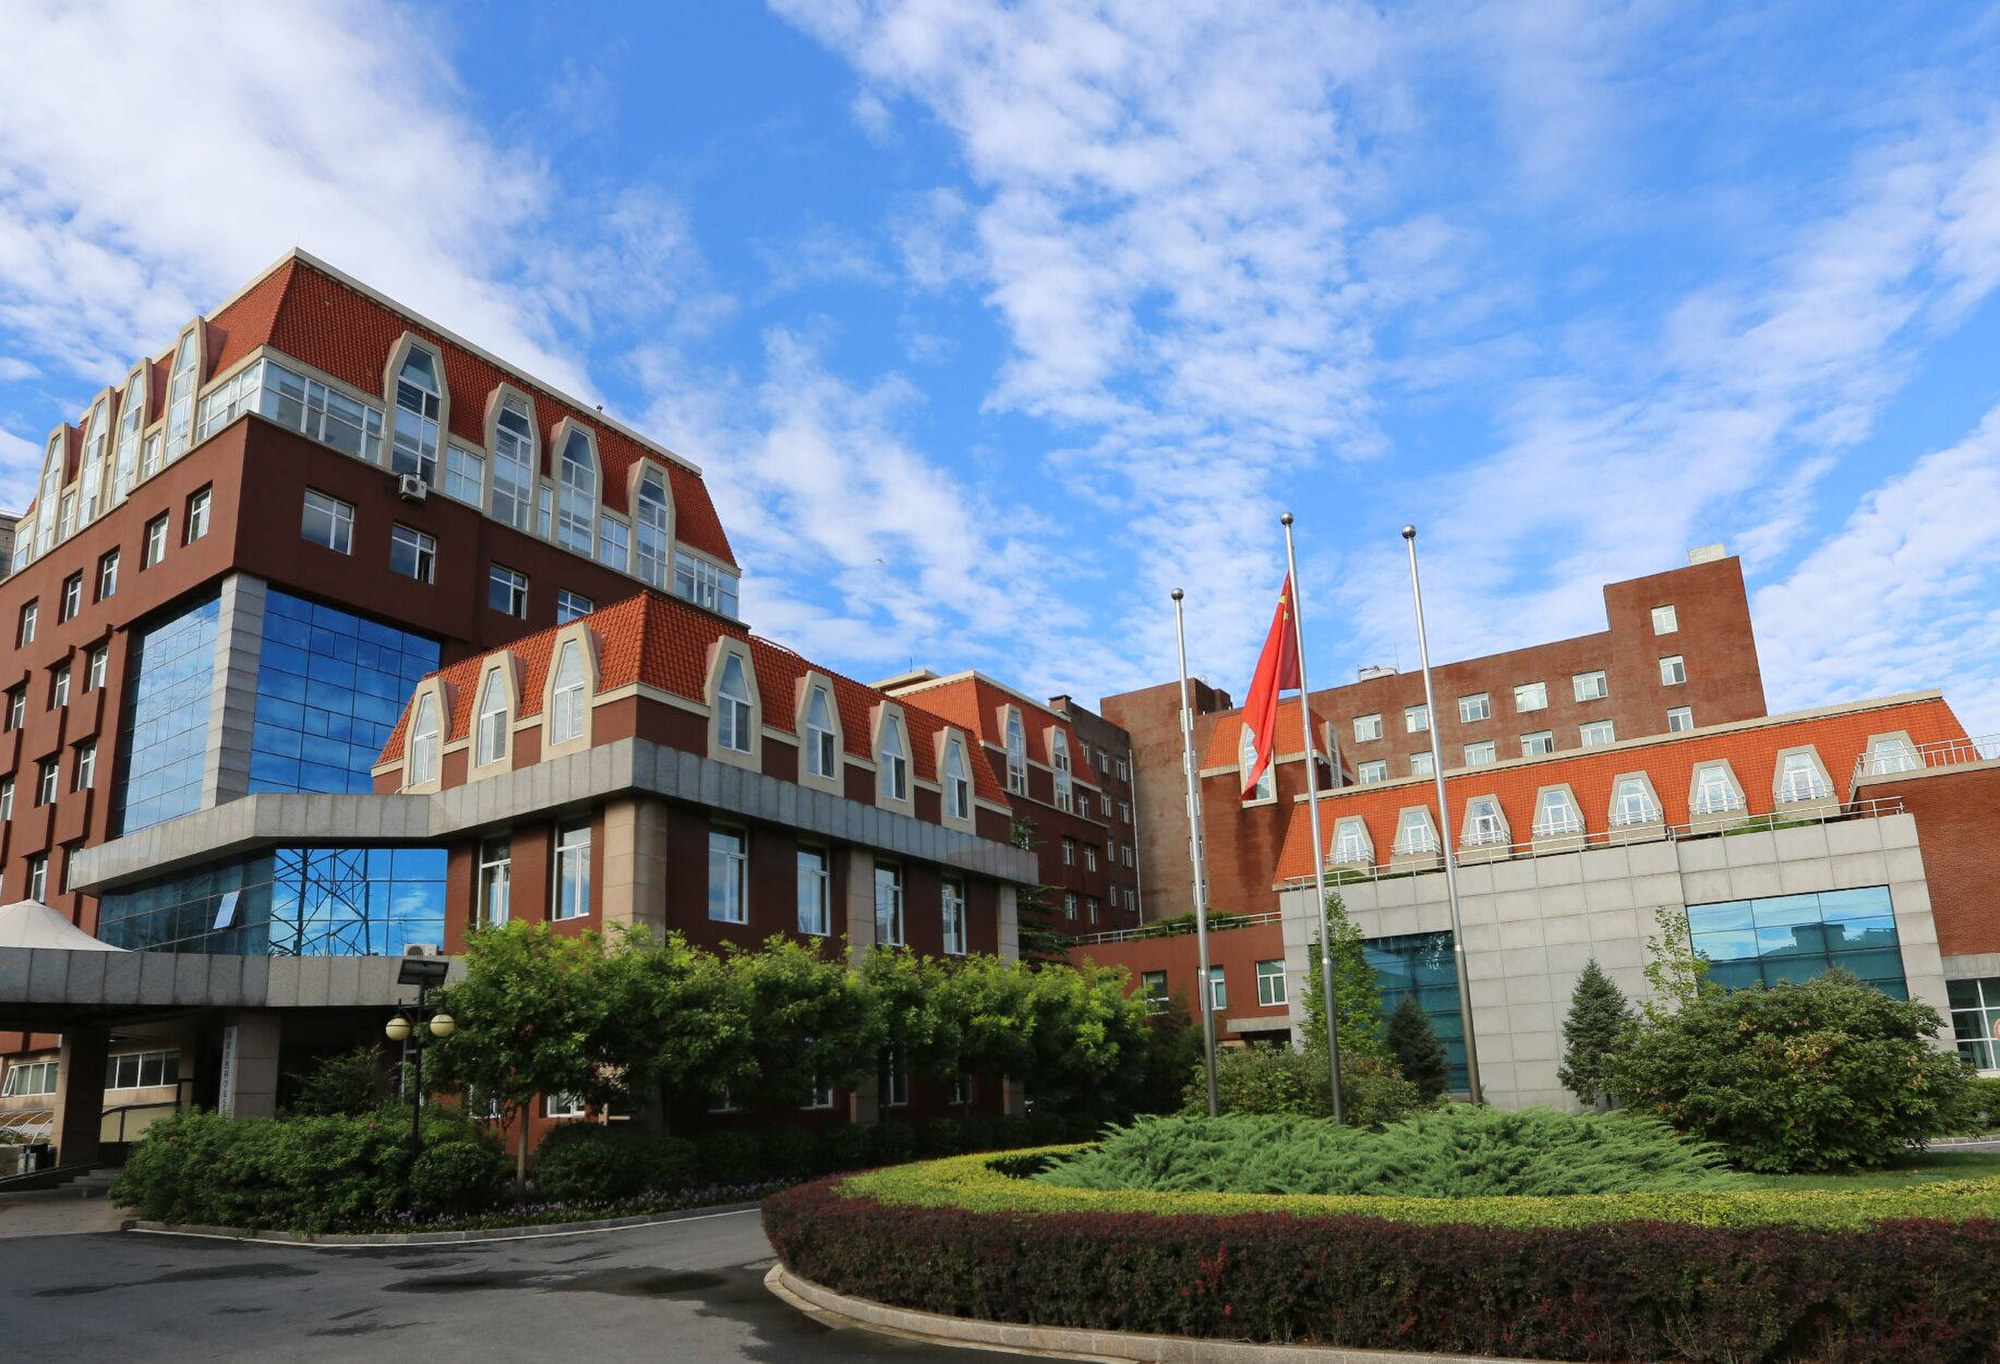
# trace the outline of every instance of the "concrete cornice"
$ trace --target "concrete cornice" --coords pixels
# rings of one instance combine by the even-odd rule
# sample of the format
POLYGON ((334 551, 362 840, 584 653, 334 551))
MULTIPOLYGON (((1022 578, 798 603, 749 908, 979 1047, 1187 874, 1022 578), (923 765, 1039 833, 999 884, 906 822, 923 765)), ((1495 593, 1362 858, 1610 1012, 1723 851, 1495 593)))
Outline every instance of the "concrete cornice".
POLYGON ((558 816, 618 796, 654 796, 1004 881, 1034 885, 1038 880, 1035 856, 1027 851, 643 740, 625 739, 434 793, 379 795, 256 794, 78 851, 72 866, 72 887, 95 894, 209 862, 275 847, 303 844, 430 845, 491 829, 558 816))

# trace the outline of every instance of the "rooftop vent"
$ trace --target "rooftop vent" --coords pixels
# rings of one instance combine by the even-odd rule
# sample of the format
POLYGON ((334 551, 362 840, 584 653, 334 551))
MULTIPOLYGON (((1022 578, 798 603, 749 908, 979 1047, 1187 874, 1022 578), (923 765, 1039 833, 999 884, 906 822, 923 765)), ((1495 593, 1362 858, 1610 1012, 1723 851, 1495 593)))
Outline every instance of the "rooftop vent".
POLYGON ((1398 670, 1395 666, 1381 665, 1365 665, 1358 668, 1358 681, 1366 681, 1388 676, 1394 676, 1398 674, 1398 670))
POLYGON ((1718 542, 1690 549, 1687 556, 1689 565, 1695 565, 1718 561, 1728 557, 1724 543, 1718 542))

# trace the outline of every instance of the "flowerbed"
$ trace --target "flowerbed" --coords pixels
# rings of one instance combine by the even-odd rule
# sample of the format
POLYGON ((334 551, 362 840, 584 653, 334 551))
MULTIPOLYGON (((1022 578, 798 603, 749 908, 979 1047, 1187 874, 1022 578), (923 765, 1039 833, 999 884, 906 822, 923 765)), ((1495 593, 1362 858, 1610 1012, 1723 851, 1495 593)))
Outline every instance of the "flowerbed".
POLYGON ((899 1306, 994 1321, 1371 1348, 1501 1354, 1563 1360, 1818 1361, 1958 1364, 2000 1358, 1999 1179, 1852 1192, 1744 1191, 1454 1200, 1209 1194, 1159 1195, 1062 1188, 999 1174, 985 1157, 965 1157, 812 1183, 767 1198, 764 1221, 773 1244, 793 1272, 837 1291, 899 1306))

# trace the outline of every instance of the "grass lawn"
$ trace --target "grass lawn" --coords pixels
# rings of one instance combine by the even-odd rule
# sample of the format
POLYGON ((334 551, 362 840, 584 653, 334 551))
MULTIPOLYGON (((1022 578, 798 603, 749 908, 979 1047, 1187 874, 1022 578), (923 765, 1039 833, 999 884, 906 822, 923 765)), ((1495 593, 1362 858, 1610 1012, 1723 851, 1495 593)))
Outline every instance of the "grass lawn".
POLYGON ((1939 1180, 1974 1179, 2000 1176, 2000 1152, 1934 1152, 1902 1158, 1887 1168, 1845 1175, 1742 1175, 1742 1187, 1773 1190, 1886 1188, 1903 1187, 1939 1180))

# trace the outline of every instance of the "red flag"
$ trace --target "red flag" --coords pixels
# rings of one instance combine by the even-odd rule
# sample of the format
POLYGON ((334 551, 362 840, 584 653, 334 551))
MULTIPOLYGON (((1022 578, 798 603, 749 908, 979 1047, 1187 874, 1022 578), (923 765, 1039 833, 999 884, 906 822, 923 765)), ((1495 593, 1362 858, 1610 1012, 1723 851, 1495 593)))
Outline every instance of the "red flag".
POLYGON ((1297 655, 1291 579, 1287 576, 1252 680, 1242 716, 1255 744, 1255 761, 1245 775, 1242 795, 1248 799, 1275 755, 1279 697, 1281 690, 1300 688, 1299 660, 1297 655))

